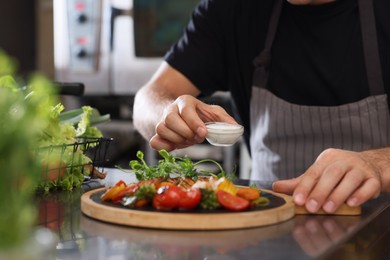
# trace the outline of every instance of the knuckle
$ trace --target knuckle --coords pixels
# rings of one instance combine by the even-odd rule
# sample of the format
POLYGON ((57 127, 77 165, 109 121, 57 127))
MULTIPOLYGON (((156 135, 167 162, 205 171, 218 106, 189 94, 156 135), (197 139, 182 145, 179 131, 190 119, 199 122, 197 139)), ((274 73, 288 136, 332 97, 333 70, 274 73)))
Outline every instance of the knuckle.
POLYGON ((171 112, 169 113, 168 113, 165 117, 164 121, 166 125, 170 125, 175 124, 175 121, 177 124, 177 117, 175 113, 171 112))
POLYGON ((180 114, 184 114, 184 115, 194 110, 188 106, 184 106, 180 108, 180 114))
POLYGON ((374 178, 373 179, 371 186, 372 184, 372 190, 377 191, 375 195, 375 196, 379 196, 380 193, 382 188, 382 184, 381 183, 378 179, 374 178))
POLYGON ((320 153, 320 154, 317 159, 317 160, 330 157, 334 157, 338 155, 340 150, 335 148, 328 148, 326 149, 320 153))
POLYGON ((363 179, 361 174, 358 174, 350 172, 350 173, 347 174, 347 180, 349 184, 350 185, 354 187, 358 187, 362 184, 363 180, 363 179))
POLYGON ((345 175, 346 171, 344 165, 338 163, 334 163, 330 165, 329 165, 324 172, 324 174, 328 174, 329 175, 333 177, 331 178, 336 178, 340 179, 345 175))
POLYGON ((158 134, 164 131, 165 127, 166 126, 162 123, 158 123, 155 128, 155 132, 158 134))
POLYGON ((211 108, 215 111, 219 113, 222 113, 226 111, 221 107, 222 106, 217 105, 210 105, 211 108))
POLYGON ((189 102, 194 98, 190 95, 184 94, 186 95, 182 95, 178 97, 177 98, 175 101, 176 104, 180 107, 184 106, 185 108, 184 104, 188 103, 189 102))

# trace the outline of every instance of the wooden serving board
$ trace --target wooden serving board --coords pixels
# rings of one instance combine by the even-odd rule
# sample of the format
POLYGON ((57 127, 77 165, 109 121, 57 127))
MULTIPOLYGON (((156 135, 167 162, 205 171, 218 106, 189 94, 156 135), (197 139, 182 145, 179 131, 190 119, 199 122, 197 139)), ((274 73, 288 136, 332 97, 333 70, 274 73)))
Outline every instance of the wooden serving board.
MULTIPOLYGON (((356 207, 351 207, 344 203, 333 213, 330 215, 350 215, 348 216, 357 215, 361 215, 361 211, 362 211, 360 206, 356 207)), ((303 206, 295 206, 295 214, 299 215, 302 214, 308 214, 325 215, 329 215, 331 214, 327 213, 322 209, 315 213, 311 213, 307 211, 307 209, 303 206)))
POLYGON ((206 211, 198 210, 184 212, 182 211, 164 212, 151 209, 131 209, 112 203, 100 201, 100 197, 103 193, 105 188, 90 191, 82 195, 81 200, 81 211, 86 215, 92 218, 106 222, 137 227, 141 227, 161 229, 186 230, 213 230, 238 229, 263 226, 283 222, 295 216, 295 207, 289 195, 279 194, 266 190, 262 190, 262 195, 270 198, 270 204, 264 207, 260 207, 242 212, 235 212, 224 210, 206 211))
MULTIPOLYGON (((309 212, 302 206, 297 206, 293 204, 291 196, 262 189, 262 196, 267 197, 270 201, 269 206, 260 207, 242 212, 234 212, 221 209, 212 211, 201 210, 187 211, 176 211, 168 212, 158 211, 150 207, 145 209, 132 209, 116 204, 109 202, 102 202, 100 196, 104 193, 105 188, 92 190, 82 195, 81 200, 81 211, 86 215, 92 218, 106 222, 137 227, 180 230, 213 230, 236 229, 265 226, 285 221, 299 214, 314 214, 309 212)), ((332 215, 361 215, 361 207, 350 207, 344 204, 332 215)), ((327 215, 329 214, 320 209, 316 214, 327 215)))

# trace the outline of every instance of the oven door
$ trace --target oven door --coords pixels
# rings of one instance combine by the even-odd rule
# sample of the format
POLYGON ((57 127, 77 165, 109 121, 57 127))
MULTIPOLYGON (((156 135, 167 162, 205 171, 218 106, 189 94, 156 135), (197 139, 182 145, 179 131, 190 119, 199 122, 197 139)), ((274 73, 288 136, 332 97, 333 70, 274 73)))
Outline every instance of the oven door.
MULTIPOLYGON (((162 62, 162 55, 137 55, 135 45, 137 38, 135 33, 136 27, 145 23, 135 23, 136 10, 133 5, 133 0, 111 1, 109 18, 110 30, 111 34, 109 37, 110 40, 111 72, 112 93, 119 95, 132 95, 149 80, 162 62)), ((134 4, 138 2, 134 0, 134 4)), ((147 2, 149 0, 141 0, 147 2)))
POLYGON ((149 80, 162 61, 162 57, 139 57, 135 56, 134 37, 133 0, 112 1, 108 0, 54 0, 53 4, 54 20, 54 53, 55 77, 57 81, 70 82, 82 82, 85 86, 85 95, 116 95, 127 96, 132 95, 149 80))
POLYGON ((134 93, 143 85, 148 81, 161 62, 163 57, 167 51, 182 35, 194 9, 200 0, 124 0, 112 1, 110 19, 112 36, 110 36, 112 46, 112 71, 113 93, 125 94, 129 92, 134 93))

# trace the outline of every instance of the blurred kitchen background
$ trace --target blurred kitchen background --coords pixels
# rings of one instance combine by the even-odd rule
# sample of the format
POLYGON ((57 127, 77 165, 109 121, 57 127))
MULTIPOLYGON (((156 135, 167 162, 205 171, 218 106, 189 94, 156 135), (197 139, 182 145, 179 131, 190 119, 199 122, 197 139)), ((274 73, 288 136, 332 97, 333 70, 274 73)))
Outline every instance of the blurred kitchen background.
MULTIPOLYGON (((147 155, 147 160, 151 163, 158 159, 156 153, 150 149, 146 141, 137 133, 132 124, 132 109, 134 94, 148 80, 159 65, 165 52, 180 36, 190 17, 192 11, 199 0, 14 0, 10 1, 2 1, 0 9, 0 48, 19 61, 19 74, 27 77, 32 72, 38 71, 54 81, 67 83, 78 82, 85 84, 84 96, 62 96, 66 110, 86 104, 95 107, 103 114, 110 113, 112 121, 99 126, 105 136, 114 138, 108 154, 111 167, 118 166, 128 168, 129 161, 135 158, 136 151, 142 149, 147 155)), ((206 143, 176 152, 179 156, 186 154, 194 159, 212 158, 220 161, 229 173, 236 168, 236 174, 245 177, 249 176, 249 158, 245 145, 241 142, 231 147, 214 147, 206 143)), ((206 101, 219 104, 229 110, 229 94, 219 93, 206 101)))

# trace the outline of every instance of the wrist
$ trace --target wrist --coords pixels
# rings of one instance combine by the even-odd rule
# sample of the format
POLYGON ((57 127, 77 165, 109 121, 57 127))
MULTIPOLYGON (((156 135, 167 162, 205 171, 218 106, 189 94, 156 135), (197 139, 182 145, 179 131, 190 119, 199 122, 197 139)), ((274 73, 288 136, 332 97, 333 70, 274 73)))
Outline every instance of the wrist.
POLYGON ((379 175, 381 183, 381 192, 388 193, 390 193, 390 148, 380 148, 382 149, 371 150, 362 152, 362 154, 364 158, 368 163, 372 165, 372 168, 376 169, 379 175))

